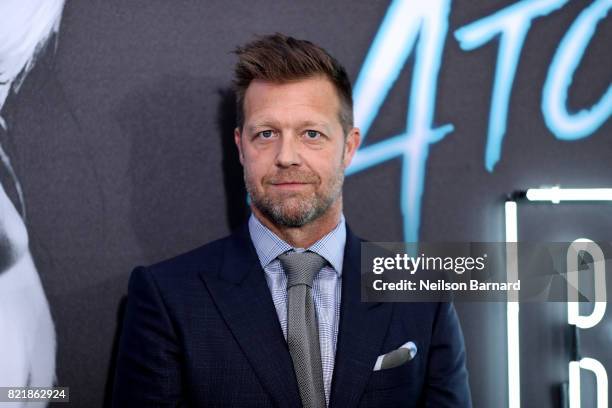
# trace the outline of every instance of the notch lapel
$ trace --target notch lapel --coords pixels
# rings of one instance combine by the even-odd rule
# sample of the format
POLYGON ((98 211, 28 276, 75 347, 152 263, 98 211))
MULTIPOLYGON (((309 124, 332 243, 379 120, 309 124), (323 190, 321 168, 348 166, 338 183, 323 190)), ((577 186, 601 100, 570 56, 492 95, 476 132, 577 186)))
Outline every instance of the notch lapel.
POLYGON ((345 248, 341 295, 341 309, 338 340, 332 386, 330 407, 356 407, 372 372, 376 359, 381 352, 383 342, 390 322, 393 303, 361 303, 361 271, 360 267, 361 249, 361 240, 354 235, 347 226, 347 239, 345 248))
POLYGON ((250 238, 247 224, 228 239, 225 247, 222 264, 219 269, 218 274, 202 272, 201 276, 221 314, 250 363, 265 390, 269 393, 276 406, 283 407, 301 407, 298 387, 290 355, 266 281, 264 273, 250 238))

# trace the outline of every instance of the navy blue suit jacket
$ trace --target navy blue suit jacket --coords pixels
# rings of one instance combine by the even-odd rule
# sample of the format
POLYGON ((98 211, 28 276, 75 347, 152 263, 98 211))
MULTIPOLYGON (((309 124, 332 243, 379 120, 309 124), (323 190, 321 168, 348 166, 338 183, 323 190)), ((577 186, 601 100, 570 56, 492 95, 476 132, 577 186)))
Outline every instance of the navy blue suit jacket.
MULTIPOLYGON (((300 397, 291 359, 264 275, 246 226, 232 235, 153 266, 136 268, 130 277, 127 307, 118 355, 113 400, 114 407, 301 407, 300 397)), ((338 340, 330 403, 330 407, 471 407, 465 360, 463 338, 454 307, 448 303, 360 303, 360 240, 348 228, 342 277, 341 310, 338 340), (377 357, 395 349, 408 341, 414 342, 419 349, 413 360, 396 368, 373 371, 377 357)))

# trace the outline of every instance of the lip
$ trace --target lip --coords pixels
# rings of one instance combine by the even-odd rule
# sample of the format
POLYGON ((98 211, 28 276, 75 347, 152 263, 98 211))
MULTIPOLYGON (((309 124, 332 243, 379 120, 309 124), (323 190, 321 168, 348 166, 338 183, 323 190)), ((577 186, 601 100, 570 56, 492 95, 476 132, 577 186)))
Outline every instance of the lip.
POLYGON ((276 183, 270 184, 275 188, 277 188, 287 190, 294 190, 303 188, 305 186, 309 185, 310 183, 289 182, 285 182, 287 183, 276 183))

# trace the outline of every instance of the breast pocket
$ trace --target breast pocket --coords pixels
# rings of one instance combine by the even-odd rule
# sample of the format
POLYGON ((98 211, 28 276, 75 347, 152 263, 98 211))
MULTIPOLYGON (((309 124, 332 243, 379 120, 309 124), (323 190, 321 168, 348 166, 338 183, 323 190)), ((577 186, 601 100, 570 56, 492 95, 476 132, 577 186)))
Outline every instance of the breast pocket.
POLYGON ((407 383, 415 381, 416 370, 418 367, 418 357, 397 367, 375 371, 373 371, 371 375, 365 391, 374 390, 381 390, 394 388, 407 383))

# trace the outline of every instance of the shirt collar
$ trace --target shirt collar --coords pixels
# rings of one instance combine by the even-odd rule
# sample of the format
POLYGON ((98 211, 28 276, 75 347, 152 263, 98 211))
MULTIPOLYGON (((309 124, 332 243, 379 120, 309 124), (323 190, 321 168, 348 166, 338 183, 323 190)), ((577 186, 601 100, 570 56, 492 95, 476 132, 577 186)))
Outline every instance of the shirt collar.
MULTIPOLYGON (((291 246, 260 222, 254 214, 251 214, 248 225, 250 236, 263 269, 280 255, 290 250, 301 250, 291 246)), ((340 220, 334 229, 306 249, 318 254, 328 261, 339 276, 341 276, 344 257, 344 249, 346 241, 346 229, 344 216, 341 214, 340 220)))

